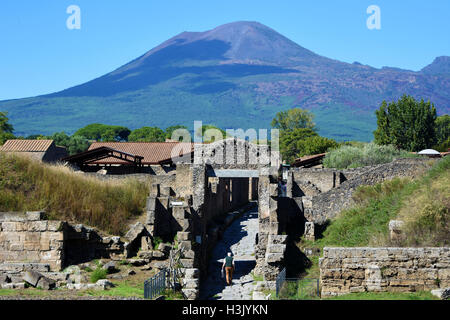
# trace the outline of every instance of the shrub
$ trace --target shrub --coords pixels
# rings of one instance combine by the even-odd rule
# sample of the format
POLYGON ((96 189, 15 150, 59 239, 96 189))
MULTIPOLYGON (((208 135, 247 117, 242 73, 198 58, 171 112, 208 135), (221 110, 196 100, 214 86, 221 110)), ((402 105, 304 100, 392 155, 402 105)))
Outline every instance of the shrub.
POLYGON ((96 283, 98 280, 102 279, 106 279, 107 274, 107 270, 104 269, 100 267, 97 267, 92 273, 90 277, 90 279, 92 283, 96 283))
POLYGON ((385 163, 391 162, 395 158, 416 157, 418 156, 403 150, 399 150, 390 145, 384 146, 377 145, 374 143, 368 143, 360 146, 353 146, 345 145, 337 149, 330 151, 325 157, 323 163, 325 167, 341 169, 354 168, 385 163))

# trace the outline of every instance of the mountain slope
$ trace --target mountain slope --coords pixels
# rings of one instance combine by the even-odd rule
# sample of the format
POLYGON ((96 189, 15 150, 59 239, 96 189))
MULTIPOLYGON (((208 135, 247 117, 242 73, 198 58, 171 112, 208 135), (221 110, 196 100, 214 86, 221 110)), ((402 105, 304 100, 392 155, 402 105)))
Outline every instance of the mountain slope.
POLYGON ((377 69, 359 64, 348 64, 320 56, 304 48, 271 29, 257 22, 235 22, 204 32, 184 32, 170 39, 136 59, 108 74, 83 84, 45 96, 0 102, 0 110, 8 111, 17 134, 48 133, 64 130, 70 133, 87 124, 95 122, 124 125, 133 128, 144 126, 159 126, 164 128, 170 125, 183 124, 192 127, 194 120, 201 120, 205 123, 213 123, 224 128, 268 128, 276 112, 296 106, 310 109, 314 113, 321 134, 341 140, 371 140, 376 124, 374 112, 383 99, 393 100, 405 93, 434 102, 440 113, 449 113, 450 103, 450 75, 438 72, 443 62, 434 63, 419 72, 390 68, 377 69))

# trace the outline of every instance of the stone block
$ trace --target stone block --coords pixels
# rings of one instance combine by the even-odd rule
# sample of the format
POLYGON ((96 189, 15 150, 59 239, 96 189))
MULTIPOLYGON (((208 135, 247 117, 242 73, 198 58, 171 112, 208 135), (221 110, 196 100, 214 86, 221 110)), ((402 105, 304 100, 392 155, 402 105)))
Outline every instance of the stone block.
POLYGON ((177 240, 180 241, 185 241, 190 240, 191 236, 191 233, 189 232, 183 232, 179 231, 181 232, 177 232, 177 240))
POLYGON ((118 271, 118 269, 116 263, 117 262, 111 261, 107 263, 101 267, 106 270, 109 273, 113 273, 117 271, 118 271))
POLYGON ((138 256, 138 257, 143 259, 147 259, 149 260, 153 258, 153 251, 139 251, 138 256))
POLYGON ((152 253, 152 258, 157 260, 161 260, 165 259, 166 255, 162 252, 158 250, 153 250, 152 253))
POLYGON ((114 287, 114 284, 108 280, 106 279, 101 279, 96 282, 96 286, 100 289, 102 290, 106 290, 114 287))
POLYGON ((171 195, 171 188, 168 186, 160 186, 160 195, 163 197, 170 197, 171 195))
POLYGON ((286 245, 282 244, 270 244, 267 248, 267 252, 270 253, 279 253, 284 254, 284 253, 286 249, 286 245))
POLYGON ((182 292, 184 296, 187 300, 194 300, 198 298, 199 292, 197 289, 182 289, 182 292))
POLYGON ((47 231, 48 223, 48 221, 32 221, 28 222, 28 231, 35 232, 40 232, 47 231))
POLYGON ((200 274, 200 270, 196 268, 186 268, 184 271, 185 278, 188 279, 195 279, 199 278, 200 274))
POLYGON ((57 232, 62 231, 64 223, 61 221, 48 221, 48 223, 47 230, 50 231, 57 232))
POLYGON ((274 264, 275 263, 281 263, 284 259, 284 254, 278 253, 266 253, 265 260, 266 263, 274 264))
POLYGON ((56 286, 56 281, 52 279, 42 276, 39 280, 36 286, 37 287, 46 290, 51 290, 55 288, 56 286))
POLYGON ((12 243, 11 245, 10 243, 9 250, 12 251, 23 251, 24 247, 25 246, 21 243, 12 243))
POLYGON ((38 221, 45 218, 45 212, 43 211, 30 211, 26 212, 27 221, 38 221))
POLYGON ((186 219, 185 219, 181 221, 179 221, 179 223, 182 229, 181 231, 186 232, 190 232, 191 230, 191 224, 190 220, 186 219))
POLYGON ((31 286, 36 287, 41 277, 43 277, 44 276, 40 273, 36 271, 30 270, 31 271, 26 271, 23 277, 23 280, 31 285, 31 286))
POLYGON ((195 257, 195 252, 192 250, 187 250, 189 251, 185 251, 183 254, 183 257, 187 259, 194 259, 195 257))
POLYGON ((152 249, 152 242, 150 237, 146 236, 142 236, 141 239, 141 250, 147 251, 152 249))
POLYGON ((183 288, 190 289, 198 289, 199 287, 199 279, 183 279, 183 288))
POLYGON ((180 221, 186 218, 186 211, 184 207, 176 206, 172 208, 172 216, 178 221, 180 221))
POLYGON ((150 210, 145 213, 147 214, 146 223, 148 225, 153 225, 155 224, 156 214, 154 210, 150 210))
POLYGON ((192 259, 180 259, 180 261, 183 267, 186 268, 194 268, 194 260, 192 259))
POLYGON ((179 247, 180 249, 182 248, 186 251, 192 250, 192 245, 191 241, 187 240, 188 241, 182 241, 179 243, 179 247))
POLYGON ((305 239, 312 241, 316 240, 315 239, 315 230, 314 223, 312 222, 306 222, 305 225, 305 229, 304 233, 305 239))

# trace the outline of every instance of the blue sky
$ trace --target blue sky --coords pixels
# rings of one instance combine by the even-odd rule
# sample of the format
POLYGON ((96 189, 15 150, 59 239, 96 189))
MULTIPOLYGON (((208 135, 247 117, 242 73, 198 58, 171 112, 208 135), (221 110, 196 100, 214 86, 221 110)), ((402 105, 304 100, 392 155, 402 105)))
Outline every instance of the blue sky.
POLYGON ((137 57, 171 37, 183 31, 205 31, 222 24, 241 20, 258 21, 274 29, 304 47, 327 57, 351 63, 356 61, 376 67, 389 66, 417 71, 433 61, 436 56, 450 55, 450 0, 419 1, 415 0, 321 0, 312 1, 302 0, 239 0, 218 1, 214 0, 172 0, 168 1, 142 0, 119 1, 115 0, 1 0, 0 8, 0 100, 32 96, 54 92, 88 81, 111 71, 137 57), (66 28, 67 7, 74 4, 81 8, 81 30, 70 30, 66 28), (378 5, 381 10, 381 30, 369 30, 366 26, 367 15, 366 10, 369 5, 378 5))

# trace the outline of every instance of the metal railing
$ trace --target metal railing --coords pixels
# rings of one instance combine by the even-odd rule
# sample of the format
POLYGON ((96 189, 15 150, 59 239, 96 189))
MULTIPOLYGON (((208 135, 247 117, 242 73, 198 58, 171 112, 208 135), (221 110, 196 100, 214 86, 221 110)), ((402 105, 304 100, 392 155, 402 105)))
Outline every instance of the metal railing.
POLYGON ((286 278, 286 269, 283 269, 277 277, 276 282, 276 298, 284 300, 295 300, 312 299, 320 297, 319 279, 309 278, 286 278))
POLYGON ((278 275, 276 279, 276 296, 278 299, 279 295, 279 294, 284 282, 286 281, 286 268, 283 268, 283 269, 278 275))
POLYGON ((152 299, 158 296, 168 288, 174 290, 178 290, 180 286, 180 279, 183 274, 179 269, 162 269, 159 273, 144 282, 144 298, 148 299, 152 299))
POLYGON ((152 299, 161 294, 166 288, 166 269, 163 269, 157 274, 144 282, 144 298, 148 299, 152 299))

